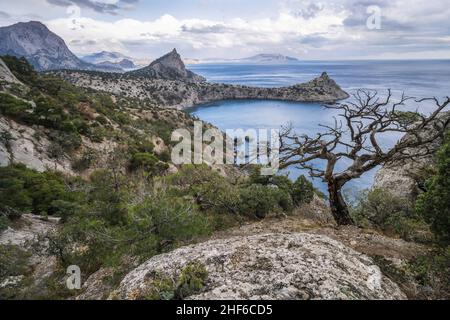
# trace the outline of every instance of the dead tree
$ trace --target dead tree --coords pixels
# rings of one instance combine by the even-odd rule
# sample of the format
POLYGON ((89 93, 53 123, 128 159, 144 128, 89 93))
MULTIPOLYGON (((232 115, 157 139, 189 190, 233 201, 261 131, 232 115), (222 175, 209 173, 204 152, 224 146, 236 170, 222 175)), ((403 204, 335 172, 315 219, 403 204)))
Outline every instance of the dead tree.
POLYGON ((380 97, 376 91, 366 90, 358 90, 350 101, 324 107, 340 110, 338 116, 334 118, 334 126, 321 125, 325 130, 314 137, 296 134, 290 126, 282 130, 280 134, 280 168, 286 168, 292 166, 308 170, 311 176, 321 178, 328 186, 330 208, 333 216, 338 225, 345 225, 354 224, 342 194, 342 188, 347 182, 380 165, 387 163, 394 163, 408 159, 415 159, 426 156, 434 152, 427 146, 432 142, 441 137, 448 126, 450 118, 440 116, 441 111, 450 103, 449 97, 442 103, 436 98, 430 98, 418 100, 403 95, 399 101, 395 102, 389 89, 385 98, 380 97), (414 113, 414 121, 405 121, 405 113, 398 109, 405 105, 408 100, 413 100, 418 103, 428 100, 434 102, 435 106, 432 113, 427 117, 418 113, 414 113), (379 136, 391 132, 397 132, 405 135, 392 147, 387 150, 379 143, 379 136), (335 165, 341 158, 351 162, 344 171, 336 172, 335 165), (317 159, 322 159, 326 163, 323 169, 311 163, 317 159))

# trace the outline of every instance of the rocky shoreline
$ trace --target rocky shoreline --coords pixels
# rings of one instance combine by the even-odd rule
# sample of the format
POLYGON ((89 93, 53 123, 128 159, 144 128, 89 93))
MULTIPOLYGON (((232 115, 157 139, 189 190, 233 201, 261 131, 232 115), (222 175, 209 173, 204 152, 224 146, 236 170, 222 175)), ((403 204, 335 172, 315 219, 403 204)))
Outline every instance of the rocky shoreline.
POLYGON ((342 88, 324 72, 318 77, 308 82, 285 87, 275 88, 256 87, 237 85, 210 83, 203 77, 194 73, 186 68, 179 54, 175 49, 169 53, 154 61, 147 67, 124 74, 88 71, 70 70, 53 71, 52 73, 77 86, 111 93, 117 95, 146 101, 153 106, 178 108, 182 109, 205 103, 223 100, 244 99, 278 100, 302 102, 317 102, 330 103, 350 97, 342 88))
POLYGON ((177 80, 151 79, 145 77, 106 73, 66 70, 54 72, 67 81, 77 86, 111 93, 117 95, 148 101, 155 106, 170 107, 180 109, 191 107, 200 104, 223 100, 246 99, 276 100, 302 102, 316 102, 331 103, 348 98, 348 94, 339 87, 325 72, 320 76, 308 82, 287 87, 273 88, 254 87, 237 85, 219 84, 204 82, 188 82, 177 80))

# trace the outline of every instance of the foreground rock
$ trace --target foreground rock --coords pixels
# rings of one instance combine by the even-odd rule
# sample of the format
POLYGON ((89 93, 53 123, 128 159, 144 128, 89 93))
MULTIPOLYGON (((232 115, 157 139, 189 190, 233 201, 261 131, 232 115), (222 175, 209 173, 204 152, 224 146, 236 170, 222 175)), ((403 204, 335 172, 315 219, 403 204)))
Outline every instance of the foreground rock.
POLYGON ((169 277, 176 278, 184 266, 195 260, 203 264, 209 273, 203 290, 188 297, 190 299, 405 299, 406 297, 394 282, 383 276, 370 258, 351 249, 339 242, 322 235, 315 235, 303 233, 293 234, 266 234, 213 240, 196 245, 185 247, 163 255, 155 256, 128 274, 122 281, 119 288, 120 298, 131 299, 143 299, 150 288, 154 276, 162 274, 169 277))
POLYGON ((49 293, 49 289, 44 283, 50 278, 57 268, 57 261, 56 257, 46 255, 38 250, 32 248, 39 243, 39 247, 43 248, 47 246, 47 243, 42 243, 41 236, 57 230, 59 222, 59 218, 50 217, 44 218, 41 216, 30 214, 23 214, 21 217, 13 222, 12 226, 0 233, 0 245, 16 246, 21 249, 26 251, 30 255, 27 260, 27 268, 23 274, 14 276, 0 277, 0 299, 4 298, 2 296, 5 291, 11 290, 15 292, 15 296, 19 298, 27 297, 28 295, 35 296, 44 296, 49 293))

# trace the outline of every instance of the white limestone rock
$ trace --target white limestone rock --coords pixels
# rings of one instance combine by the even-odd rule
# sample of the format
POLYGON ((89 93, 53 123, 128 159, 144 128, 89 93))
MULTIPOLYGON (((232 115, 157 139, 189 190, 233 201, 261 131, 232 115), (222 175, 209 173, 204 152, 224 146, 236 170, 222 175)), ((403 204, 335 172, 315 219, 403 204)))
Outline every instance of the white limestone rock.
POLYGON ((188 299, 406 299, 405 295, 396 284, 381 274, 372 259, 326 236, 303 233, 286 234, 278 233, 235 237, 210 241, 181 248, 168 253, 153 257, 143 264, 129 273, 122 281, 118 291, 121 298, 128 299, 144 298, 152 280, 158 273, 175 278, 188 263, 196 261, 204 264, 208 272, 205 288, 188 299))

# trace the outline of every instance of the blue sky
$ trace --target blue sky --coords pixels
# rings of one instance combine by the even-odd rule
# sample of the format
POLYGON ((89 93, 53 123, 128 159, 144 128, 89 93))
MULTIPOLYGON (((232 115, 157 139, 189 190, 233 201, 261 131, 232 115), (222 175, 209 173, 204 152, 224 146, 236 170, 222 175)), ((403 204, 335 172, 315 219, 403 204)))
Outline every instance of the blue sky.
POLYGON ((238 58, 260 53, 279 53, 305 59, 339 60, 344 59, 407 59, 450 58, 450 7, 447 0, 346 0, 324 1, 302 0, 183 0, 150 1, 138 0, 18 0, 12 1, 0 0, 0 25, 9 25, 19 21, 39 20, 64 39, 70 48, 80 56, 101 50, 116 51, 139 58, 151 60, 176 47, 185 58, 238 58))

